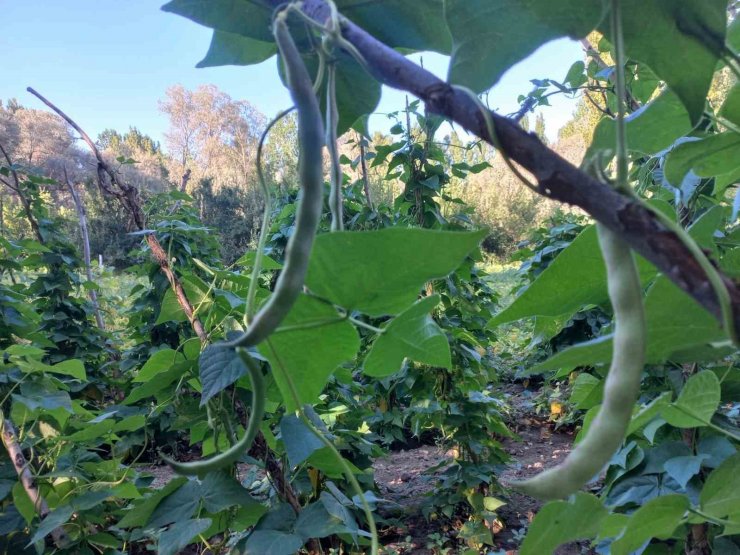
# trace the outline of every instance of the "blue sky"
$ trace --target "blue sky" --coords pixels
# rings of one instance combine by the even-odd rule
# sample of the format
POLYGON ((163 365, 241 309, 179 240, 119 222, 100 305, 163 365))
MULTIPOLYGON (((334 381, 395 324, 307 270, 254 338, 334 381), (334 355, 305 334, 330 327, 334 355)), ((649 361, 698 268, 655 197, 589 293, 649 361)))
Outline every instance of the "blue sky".
MULTIPOLYGON (((195 64, 206 54, 212 32, 186 19, 159 11, 164 0, 0 0, 4 27, 0 35, 0 51, 2 55, 2 77, 0 81, 0 99, 17 98, 23 105, 42 109, 41 103, 24 90, 31 85, 70 115, 92 136, 109 127, 125 132, 131 124, 161 141, 167 128, 167 118, 158 110, 158 100, 163 98, 167 87, 179 83, 189 88, 208 83, 214 84, 234 98, 247 100, 268 116, 289 105, 289 96, 278 79, 274 59, 257 66, 195 69, 195 64)), ((506 113, 516 110, 516 97, 531 90, 530 79, 549 77, 562 80, 572 62, 582 58, 578 43, 562 40, 547 45, 507 73, 489 98, 490 105, 506 113)), ((564 100, 553 100, 553 107, 544 109, 548 133, 552 137, 569 118, 575 103, 564 100)), ((379 111, 386 112, 403 108, 404 94, 385 88, 379 111)), ((446 72, 446 57, 424 53, 424 66, 444 79, 446 72)), ((377 116, 371 120, 371 128, 383 131, 387 128, 384 118, 377 116)))

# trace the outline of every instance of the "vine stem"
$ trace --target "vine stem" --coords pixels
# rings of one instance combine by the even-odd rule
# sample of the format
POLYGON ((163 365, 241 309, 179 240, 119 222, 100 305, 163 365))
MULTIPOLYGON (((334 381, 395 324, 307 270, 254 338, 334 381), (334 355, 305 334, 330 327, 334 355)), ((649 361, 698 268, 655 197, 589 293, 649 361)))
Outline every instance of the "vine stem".
POLYGON ((628 194, 632 193, 629 183, 629 162, 625 121, 626 115, 626 83, 624 67, 624 45, 621 15, 621 0, 611 0, 611 15, 612 37, 614 41, 615 57, 615 67, 617 102, 616 141, 617 176, 617 189, 621 192, 628 194))
POLYGON ((277 369, 288 386, 291 398, 296 407, 295 412, 303 424, 320 440, 322 444, 330 450, 340 465, 346 478, 361 501, 362 507, 370 529, 371 537, 371 555, 378 555, 378 536, 376 524, 370 507, 360 485, 349 466, 332 442, 316 427, 306 415, 294 382, 269 338, 265 340, 277 363, 273 371, 277 369))
POLYGON ((276 117, 271 120, 261 135, 257 150, 256 163, 258 178, 263 194, 265 203, 261 229, 255 254, 255 259, 247 296, 245 315, 245 322, 250 322, 254 315, 256 307, 256 295, 258 279, 262 269, 262 263, 270 222, 272 206, 272 199, 270 191, 264 176, 262 161, 264 147, 268 134, 275 125, 296 108, 293 106, 278 113, 276 117))

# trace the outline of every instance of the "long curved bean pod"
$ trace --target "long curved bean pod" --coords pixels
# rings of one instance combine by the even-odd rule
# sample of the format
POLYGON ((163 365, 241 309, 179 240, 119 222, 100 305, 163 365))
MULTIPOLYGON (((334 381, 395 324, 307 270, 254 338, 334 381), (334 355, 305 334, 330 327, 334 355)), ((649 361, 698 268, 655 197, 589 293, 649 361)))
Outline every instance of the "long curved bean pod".
POLYGON ((185 475, 195 475, 202 476, 210 472, 230 465, 236 462, 242 454, 248 450, 260 429, 263 416, 266 392, 260 367, 245 349, 238 348, 237 352, 247 368, 252 387, 252 401, 250 417, 244 436, 227 450, 212 458, 193 462, 181 463, 163 456, 164 461, 180 474, 185 475))
POLYGON ((283 12, 276 16, 273 28, 274 35, 286 69, 286 80, 298 114, 298 132, 300 147, 299 174, 302 186, 302 197, 299 204, 294 232, 287 244, 284 268, 279 277, 273 294, 265 305, 258 311, 246 332, 238 338, 224 345, 228 347, 252 346, 261 342, 275 330, 289 312, 301 292, 305 279, 312 247, 322 212, 323 202, 323 162, 324 128, 321 114, 312 81, 290 34, 283 12))
POLYGON ((612 360, 604 389, 604 401, 586 436, 573 450, 560 465, 545 471, 530 479, 511 484, 517 489, 531 496, 543 499, 554 499, 565 498, 577 491, 598 473, 608 462, 623 440, 639 390, 645 357, 646 339, 646 328, 641 285, 633 256, 628 246, 618 236, 601 225, 597 224, 599 240, 607 270, 609 295, 614 311, 615 325, 612 360))

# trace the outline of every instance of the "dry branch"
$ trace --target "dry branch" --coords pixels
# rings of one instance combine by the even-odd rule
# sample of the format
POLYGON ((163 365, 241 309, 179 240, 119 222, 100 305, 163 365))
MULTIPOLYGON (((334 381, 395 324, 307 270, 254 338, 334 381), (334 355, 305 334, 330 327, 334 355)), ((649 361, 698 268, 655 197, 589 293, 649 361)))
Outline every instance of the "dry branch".
MULTIPOLYGON (((10 458, 21 483, 26 493, 32 502, 37 513, 41 519, 45 518, 50 512, 49 506, 41 495, 27 460, 18 441, 18 437, 12 422, 0 412, 0 434, 4 446, 10 458)), ((50 533, 56 546, 61 549, 70 544, 70 539, 63 527, 57 527, 50 533)))
MULTIPOLYGON (((499 141, 489 136, 485 119, 478 106, 466 93, 456 89, 378 40, 352 22, 346 22, 342 29, 343 35, 363 57, 366 65, 375 78, 388 86, 409 92, 424 101, 430 111, 446 117, 493 145, 498 142, 508 157, 529 171, 537 180, 539 193, 548 198, 580 207, 627 242, 635 251, 651 262, 665 275, 721 321, 721 312, 719 300, 705 273, 680 238, 658 221, 648 209, 580 170, 543 144, 535 134, 526 132, 509 119, 491 111, 499 141)), ((303 0, 302 10, 308 17, 325 24, 330 18, 330 9, 324 0, 303 0)), ((740 328, 740 289, 731 279, 722 276, 731 296, 736 328, 740 328)), ((275 9, 283 4, 283 0, 263 0, 275 9)))

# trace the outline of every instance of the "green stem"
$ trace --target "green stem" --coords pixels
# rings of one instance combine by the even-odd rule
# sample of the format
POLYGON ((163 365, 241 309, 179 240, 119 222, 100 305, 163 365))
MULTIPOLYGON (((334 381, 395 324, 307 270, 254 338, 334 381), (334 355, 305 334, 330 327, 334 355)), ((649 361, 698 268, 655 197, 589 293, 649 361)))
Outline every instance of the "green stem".
POLYGON ((262 161, 263 151, 265 142, 270 131, 277 123, 295 109, 294 106, 278 113, 276 117, 272 119, 263 132, 259 140, 256 158, 256 165, 259 182, 263 192, 264 200, 265 204, 261 229, 255 254, 255 259, 247 296, 245 315, 246 322, 251 322, 256 309, 255 302, 259 276, 261 274, 264 251, 269 230, 272 205, 272 200, 268 185, 264 177, 262 161))
POLYGON ((617 174, 617 190, 624 193, 632 193, 629 184, 629 158, 628 154, 625 119, 626 115, 626 84, 624 66, 625 62, 624 55, 624 45, 622 28, 620 0, 611 0, 611 16, 612 38, 614 40, 615 56, 616 93, 617 99, 616 144, 617 174))
POLYGON ((371 534, 371 555, 378 555, 378 534, 372 511, 362 490, 350 467, 333 444, 315 426, 305 414, 296 386, 269 338, 265 340, 277 363, 273 369, 279 371, 288 387, 292 401, 296 408, 296 413, 302 422, 332 453, 342 468, 345 477, 361 501, 371 534))
POLYGON ((385 333, 385 329, 380 328, 373 326, 353 317, 348 317, 349 321, 355 325, 376 333, 381 334, 385 333))

